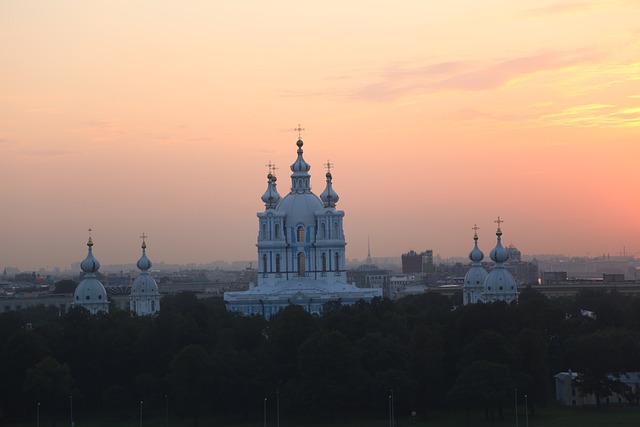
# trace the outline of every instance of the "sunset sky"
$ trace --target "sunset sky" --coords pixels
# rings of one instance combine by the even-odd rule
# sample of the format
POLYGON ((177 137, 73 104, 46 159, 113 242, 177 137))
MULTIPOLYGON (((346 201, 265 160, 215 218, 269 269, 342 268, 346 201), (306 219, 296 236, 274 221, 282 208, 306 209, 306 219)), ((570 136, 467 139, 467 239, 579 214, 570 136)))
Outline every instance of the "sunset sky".
POLYGON ((26 270, 58 266, 64 269, 86 257, 87 228, 93 228, 94 254, 104 264, 134 263, 140 256, 140 234, 147 233, 148 253, 153 262, 194 263, 256 259, 257 218, 270 161, 276 163, 279 194, 288 194, 298 125, 303 127, 305 158, 311 165, 313 191, 319 195, 324 187, 324 162, 333 162, 333 183, 346 217, 347 258, 366 258, 368 235, 373 256, 399 256, 405 251, 431 249, 442 257, 465 256, 472 249, 473 225, 478 224, 481 249, 487 254, 495 244, 495 217, 503 218, 503 243, 516 245, 524 254, 557 253, 582 256, 640 254, 640 5, 637 0, 567 1, 458 0, 438 1, 309 1, 117 0, 2 0, 0 4, 0 266, 26 270))

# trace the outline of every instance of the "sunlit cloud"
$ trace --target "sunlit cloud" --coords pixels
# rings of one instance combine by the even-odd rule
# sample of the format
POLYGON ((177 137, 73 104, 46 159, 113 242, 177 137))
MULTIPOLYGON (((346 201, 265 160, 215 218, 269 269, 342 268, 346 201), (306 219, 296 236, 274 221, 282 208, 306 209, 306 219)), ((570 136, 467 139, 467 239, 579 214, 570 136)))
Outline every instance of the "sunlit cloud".
POLYGON ((496 59, 488 62, 450 62, 436 63, 411 69, 401 69, 383 73, 377 82, 369 84, 353 92, 350 97, 354 99, 367 100, 387 100, 410 94, 426 94, 444 91, 482 91, 498 89, 517 79, 541 72, 557 70, 581 64, 593 62, 604 57, 599 51, 586 49, 568 51, 551 51, 509 59, 496 59))
POLYGON ((593 2, 558 2, 558 3, 536 8, 524 10, 520 15, 523 16, 550 16, 581 11, 589 9, 593 7, 593 2))
POLYGON ((588 104, 569 107, 557 113, 549 114, 542 116, 542 120, 548 123, 556 125, 563 125, 583 127, 640 127, 640 107, 634 108, 621 108, 613 105, 599 104, 588 104))

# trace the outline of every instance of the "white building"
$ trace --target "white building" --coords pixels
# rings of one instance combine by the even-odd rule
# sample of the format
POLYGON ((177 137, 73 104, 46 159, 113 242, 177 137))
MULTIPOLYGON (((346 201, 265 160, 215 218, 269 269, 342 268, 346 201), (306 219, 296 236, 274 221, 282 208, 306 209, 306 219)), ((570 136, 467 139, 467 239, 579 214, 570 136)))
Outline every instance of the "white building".
POLYGON ((143 241, 142 246, 142 254, 137 263, 137 267, 141 270, 140 274, 132 284, 130 298, 130 311, 134 312, 139 315, 153 315, 158 313, 160 309, 160 296, 157 283, 148 271, 151 267, 152 263, 146 255, 146 237, 143 233, 142 237, 143 241))
POLYGON ((259 221, 258 246, 258 270, 257 287, 250 283, 249 290, 238 292, 225 292, 224 299, 229 310, 241 312, 247 315, 260 314, 268 317, 287 305, 294 304, 300 305, 312 313, 320 313, 324 304, 330 301, 339 301, 343 304, 352 304, 361 299, 367 301, 383 295, 381 289, 360 289, 346 282, 345 253, 346 244, 343 228, 344 212, 335 208, 339 198, 332 186, 331 164, 327 162, 326 187, 319 197, 312 192, 309 171, 311 167, 303 158, 303 141, 298 139, 297 160, 291 166, 291 192, 283 198, 277 192, 275 176, 272 169, 267 176, 267 189, 262 197, 266 210, 257 214, 259 221))
MULTIPOLYGON (((509 251, 502 246, 501 240, 502 232, 500 226, 502 222, 498 217, 498 227, 496 232, 497 240, 496 246, 490 251, 490 258, 496 264, 488 275, 480 263, 484 256, 477 246, 477 231, 474 236, 475 245, 469 256, 473 264, 465 276, 463 288, 463 304, 467 304, 479 302, 487 302, 503 301, 510 303, 518 299, 518 294, 516 281, 508 270, 504 267, 504 263, 509 259, 509 251), (482 286, 478 285, 482 282, 482 286)), ((477 230, 477 226, 473 228, 477 230)))
POLYGON ((96 314, 101 311, 108 313, 109 307, 106 290, 102 284, 97 278, 95 273, 99 270, 100 264, 97 259, 93 256, 92 251, 93 242, 90 235, 87 243, 88 249, 88 254, 81 264, 81 268, 85 275, 83 279, 78 285, 75 290, 72 305, 83 307, 88 310, 91 314, 96 314))

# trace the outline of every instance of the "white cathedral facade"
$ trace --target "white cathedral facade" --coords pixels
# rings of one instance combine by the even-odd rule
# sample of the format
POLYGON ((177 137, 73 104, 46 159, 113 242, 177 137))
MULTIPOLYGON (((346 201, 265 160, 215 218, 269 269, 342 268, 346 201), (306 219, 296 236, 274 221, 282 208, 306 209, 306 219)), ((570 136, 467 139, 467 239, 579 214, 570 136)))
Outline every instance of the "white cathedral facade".
POLYGON ((303 140, 297 139, 297 158, 291 166, 291 190, 284 198, 278 194, 275 175, 270 171, 267 177, 267 189, 262 197, 266 210, 257 214, 259 226, 257 246, 258 250, 258 270, 257 285, 250 284, 248 291, 226 292, 223 297, 228 309, 248 315, 257 314, 269 317, 290 304, 302 305, 309 313, 320 313, 325 303, 336 300, 344 304, 352 304, 360 300, 370 301, 375 297, 382 297, 381 289, 361 289, 346 282, 345 250, 346 243, 343 226, 344 211, 335 209, 339 198, 332 186, 331 164, 327 163, 326 187, 319 197, 312 192, 309 171, 311 167, 303 158, 303 140))
POLYGON ((491 260, 495 263, 495 268, 488 273, 480 263, 484 258, 484 254, 478 247, 478 243, 477 227, 474 226, 474 247, 469 254, 469 258, 472 262, 471 266, 465 275, 463 287, 463 305, 481 302, 485 303, 499 301, 503 301, 510 303, 518 299, 518 294, 516 281, 511 274, 504 266, 509 257, 509 251, 502 246, 501 239, 502 233, 500 225, 503 222, 498 217, 498 227, 496 232, 497 240, 496 246, 491 250, 490 255, 491 260))

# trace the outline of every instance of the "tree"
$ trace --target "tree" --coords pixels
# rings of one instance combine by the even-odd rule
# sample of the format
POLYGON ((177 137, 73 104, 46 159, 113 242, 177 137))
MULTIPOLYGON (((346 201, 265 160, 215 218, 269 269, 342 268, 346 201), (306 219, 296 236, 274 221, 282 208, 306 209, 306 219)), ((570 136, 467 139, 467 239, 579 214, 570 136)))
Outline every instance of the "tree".
POLYGON ((23 387, 26 393, 31 395, 34 401, 40 402, 44 405, 51 408, 52 418, 52 425, 55 425, 56 416, 74 390, 74 381, 71 375, 68 365, 60 363, 52 357, 46 357, 33 368, 29 369, 23 387))
POLYGON ((202 347, 195 345, 188 345, 175 356, 170 365, 170 369, 166 379, 171 394, 174 398, 177 413, 182 416, 192 415, 194 426, 198 425, 198 420, 211 398, 213 383, 213 372, 214 366, 210 357, 202 347))
POLYGON ((463 406, 466 411, 468 425, 471 408, 484 408, 486 416, 493 423, 495 419, 495 413, 497 409, 502 420, 502 404, 506 402, 513 389, 513 381, 509 374, 509 369, 507 365, 480 360, 474 362, 461 371, 448 393, 448 397, 451 401, 463 406))

